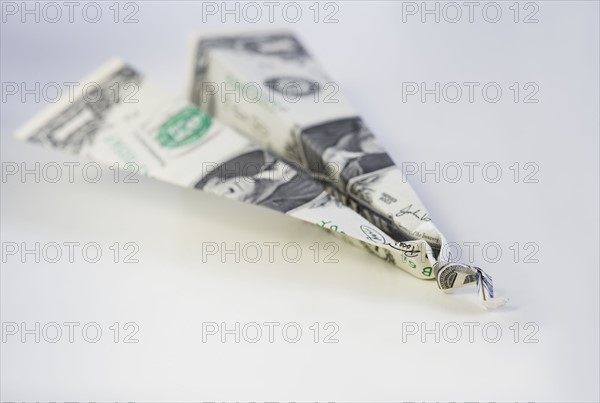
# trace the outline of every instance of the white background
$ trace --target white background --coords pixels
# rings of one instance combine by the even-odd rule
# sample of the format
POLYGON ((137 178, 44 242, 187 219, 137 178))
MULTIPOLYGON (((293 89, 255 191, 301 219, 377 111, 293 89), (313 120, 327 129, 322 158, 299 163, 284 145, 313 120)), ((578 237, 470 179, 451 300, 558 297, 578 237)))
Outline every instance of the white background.
MULTIPOLYGON (((327 69, 397 162, 436 164, 472 162, 500 164, 504 176, 496 183, 488 183, 478 169, 471 184, 464 172, 458 183, 413 176, 411 181, 449 241, 499 243, 503 256, 494 264, 478 248, 473 261, 493 275, 498 293, 511 299, 509 305, 494 313, 480 309, 473 294, 443 295, 432 282, 421 281, 312 226, 272 212, 142 178, 137 184, 113 183, 109 169, 98 184, 83 180, 43 183, 11 177, 2 182, 2 242, 96 242, 103 246, 103 260, 93 265, 80 259, 53 264, 7 255, 1 271, 1 319, 3 323, 92 322, 99 323, 104 333, 98 344, 84 341, 79 327, 71 344, 66 335, 56 344, 6 335, 1 345, 1 399, 25 401, 192 400, 340 400, 599 401, 598 386, 598 169, 599 7, 596 1, 538 1, 537 23, 513 22, 512 2, 499 2, 503 13, 497 24, 484 21, 481 2, 470 24, 465 6, 459 23, 402 15, 402 2, 338 2, 337 24, 314 23, 310 3, 302 3, 303 15, 299 23, 287 24, 278 8, 271 24, 265 14, 259 23, 235 23, 234 16, 210 16, 203 22, 200 2, 138 2, 137 24, 114 23, 110 3, 102 3, 104 15, 98 24, 87 23, 77 11, 74 24, 64 18, 56 24, 6 15, 1 28, 1 82, 58 83, 78 80, 112 56, 119 56, 174 92, 185 94, 188 33, 291 27, 327 69), (202 264, 202 242, 223 242, 229 248, 249 242, 300 243, 303 255, 299 263, 286 263, 278 248, 274 263, 221 262, 217 255, 202 264), (402 83, 497 82, 504 91, 499 103, 486 102, 478 91, 472 104, 464 97, 457 103, 412 97, 402 103, 402 83), (202 342, 202 323, 297 322, 304 332, 298 343, 285 342, 278 326, 273 344, 264 337, 256 344, 213 336, 202 342), (465 331, 457 344, 429 335, 402 336, 409 321, 434 329, 455 322, 465 331), (138 264, 113 263, 109 245, 131 241, 139 244, 138 264), (135 322, 139 327, 136 344, 113 343, 112 323, 135 322), (333 242, 338 244, 337 263, 313 262, 311 244, 333 242), (536 82, 538 103, 513 102, 512 83, 536 82), (336 343, 313 342, 312 323, 337 323, 336 343), (514 182, 511 164, 536 163, 538 183, 514 182), (486 341, 480 329, 487 324, 503 329, 499 342, 486 341), (526 241, 538 244, 537 263, 524 263, 526 241), (463 322, 478 323, 471 343, 463 322), (520 243, 521 253, 516 264, 511 244, 520 243), (516 321, 521 330, 515 343, 512 327, 516 321), (524 342, 534 328, 536 344, 524 342)), ((14 129, 45 107, 45 102, 11 96, 2 102, 2 162, 74 162, 74 157, 15 141, 14 129)))

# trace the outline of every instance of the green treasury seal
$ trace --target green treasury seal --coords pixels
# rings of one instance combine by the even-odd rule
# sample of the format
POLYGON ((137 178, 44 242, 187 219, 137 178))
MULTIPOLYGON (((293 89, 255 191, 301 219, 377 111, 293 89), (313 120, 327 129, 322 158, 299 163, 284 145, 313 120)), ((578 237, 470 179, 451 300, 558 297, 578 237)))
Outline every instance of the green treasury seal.
POLYGON ((195 107, 190 106, 184 109, 180 112, 172 117, 160 127, 158 134, 157 139, 161 146, 168 148, 178 148, 200 140, 210 127, 212 121, 211 117, 195 107))

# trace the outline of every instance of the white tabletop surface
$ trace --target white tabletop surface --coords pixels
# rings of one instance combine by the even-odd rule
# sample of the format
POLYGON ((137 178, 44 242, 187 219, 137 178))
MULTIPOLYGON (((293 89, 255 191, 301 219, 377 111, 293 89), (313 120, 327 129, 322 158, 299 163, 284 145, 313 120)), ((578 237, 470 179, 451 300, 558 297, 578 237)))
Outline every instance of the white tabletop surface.
POLYGON ((599 159, 599 7, 596 1, 540 1, 520 4, 517 23, 513 2, 499 2, 500 20, 492 24, 497 6, 478 3, 470 23, 466 5, 439 3, 440 22, 421 12, 421 2, 337 2, 337 7, 320 4, 319 23, 315 23, 313 2, 300 2, 303 13, 298 23, 286 23, 279 5, 269 23, 267 5, 258 1, 264 15, 259 23, 235 22, 235 16, 205 15, 200 2, 146 1, 120 6, 119 21, 135 10, 138 23, 115 23, 112 2, 98 3, 103 13, 98 23, 87 23, 77 7, 71 24, 64 6, 62 20, 51 24, 55 12, 40 3, 40 22, 3 6, 1 33, 1 77, 3 85, 1 128, 3 175, 11 162, 27 167, 75 161, 74 157, 14 140, 15 129, 45 107, 46 101, 7 95, 5 83, 45 84, 77 81, 112 56, 119 56, 171 90, 185 94, 188 34, 214 31, 289 28, 297 32, 359 111, 395 160, 431 169, 439 162, 442 178, 412 176, 410 180, 447 238, 462 246, 479 241, 472 260, 493 275, 498 294, 510 298, 509 305, 493 313, 482 310, 471 293, 442 294, 433 282, 419 280, 313 226, 279 214, 143 178, 137 184, 115 183, 108 169, 98 183, 87 183, 77 170, 73 184, 64 178, 55 183, 14 176, 3 177, 1 203, 3 260, 1 272, 1 401, 248 401, 445 401, 599 401, 598 163, 599 159), (77 248, 72 264, 64 255, 58 264, 6 252, 13 245, 32 247, 38 242, 41 248, 52 242, 98 243, 103 254, 98 263, 87 263, 77 248), (209 241, 221 248, 278 242, 272 263, 264 246, 260 262, 202 255, 209 241), (456 82, 466 91, 458 102, 430 97, 409 96, 403 103, 403 88, 414 82, 432 88, 456 82), (498 103, 487 102, 480 91, 487 82, 503 89, 498 103), (297 263, 287 262, 281 250, 295 241, 303 255, 297 263), (502 167, 502 178, 492 184, 481 170, 485 164, 502 167), (123 263, 126 242, 137 244, 136 263, 123 263), (325 260, 326 243, 336 243, 335 264, 325 260), (463 176, 456 184, 447 180, 456 164, 463 167, 463 176), (464 82, 479 82, 471 103, 464 82), (478 162, 471 183, 465 163, 478 162), (222 330, 234 328, 240 326, 240 340, 222 330), (118 242, 121 253, 116 264, 111 246, 118 242), (65 322, 75 322, 72 343, 65 322), (275 322, 272 343, 265 322, 275 322), (257 343, 251 343, 258 325, 263 333, 257 343), (321 22, 332 11, 338 23, 321 22), (523 102, 533 90, 538 103, 523 102), (456 5, 461 8, 462 18, 454 24, 456 5), (100 340, 92 344, 96 328, 102 329, 100 340), (57 325, 64 334, 52 344, 57 325), (514 82, 521 88, 514 103, 514 82), (492 263, 497 246, 503 255, 492 263), (530 13, 537 23, 522 22, 530 13), (321 252, 315 262, 313 243, 321 252), (293 344, 297 327, 303 332, 293 344))

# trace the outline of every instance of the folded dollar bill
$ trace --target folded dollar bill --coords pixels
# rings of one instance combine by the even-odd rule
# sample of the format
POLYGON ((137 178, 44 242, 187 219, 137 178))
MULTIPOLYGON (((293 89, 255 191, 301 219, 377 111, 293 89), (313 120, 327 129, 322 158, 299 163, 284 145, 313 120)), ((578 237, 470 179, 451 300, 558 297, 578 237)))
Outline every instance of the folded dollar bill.
POLYGON ((418 277, 426 279, 435 279, 432 268, 426 266, 433 252, 427 242, 420 240, 398 242, 364 218, 337 200, 299 166, 289 164, 280 157, 265 150, 251 140, 219 122, 186 100, 173 96, 129 66, 116 59, 106 64, 80 83, 90 90, 73 99, 64 98, 17 131, 17 138, 64 150, 106 165, 117 165, 135 164, 143 174, 180 186, 199 189, 225 197, 275 210, 322 227, 350 242, 367 249, 371 252, 418 277), (429 257, 422 261, 418 260, 420 256, 429 257))
POLYGON ((338 91, 338 86, 328 77, 295 36, 287 32, 269 32, 244 34, 207 36, 193 39, 191 50, 191 70, 188 91, 192 102, 272 151, 301 165, 340 201, 354 209, 399 243, 409 245, 419 241, 425 242, 430 248, 411 249, 412 258, 418 262, 416 271, 407 265, 400 265, 415 275, 431 274, 436 277, 440 288, 449 289, 476 282, 485 305, 491 307, 503 304, 507 300, 494 297, 491 278, 476 267, 440 261, 440 253, 446 241, 432 221, 425 207, 417 195, 360 117, 338 91))

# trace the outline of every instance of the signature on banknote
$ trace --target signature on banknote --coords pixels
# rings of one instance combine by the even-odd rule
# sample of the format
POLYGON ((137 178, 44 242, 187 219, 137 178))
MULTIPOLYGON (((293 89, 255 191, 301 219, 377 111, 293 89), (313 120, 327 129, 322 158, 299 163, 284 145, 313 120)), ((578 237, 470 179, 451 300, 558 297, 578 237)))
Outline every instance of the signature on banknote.
POLYGON ((405 215, 411 215, 422 221, 431 221, 431 218, 429 217, 427 212, 425 212, 421 213, 421 209, 417 209, 419 208, 413 210, 413 205, 411 204, 401 209, 397 214, 396 212, 396 217, 401 217, 405 215))
POLYGON ((393 243, 388 246, 390 246, 395 249, 402 251, 406 257, 415 257, 419 256, 420 253, 420 249, 415 246, 417 245, 401 242, 396 242, 398 243, 393 243))

